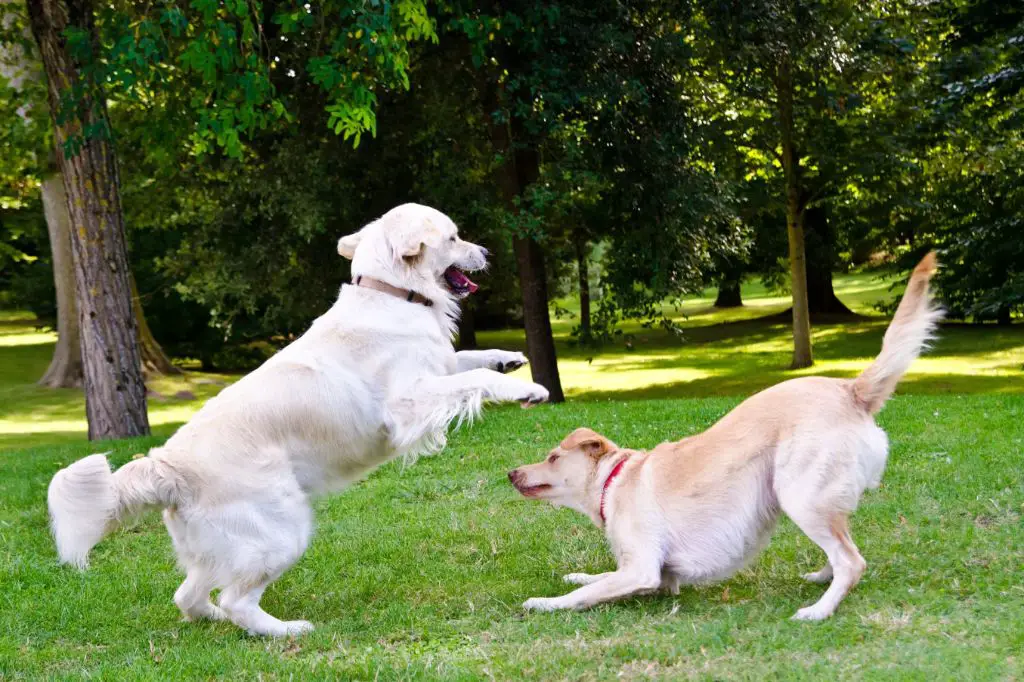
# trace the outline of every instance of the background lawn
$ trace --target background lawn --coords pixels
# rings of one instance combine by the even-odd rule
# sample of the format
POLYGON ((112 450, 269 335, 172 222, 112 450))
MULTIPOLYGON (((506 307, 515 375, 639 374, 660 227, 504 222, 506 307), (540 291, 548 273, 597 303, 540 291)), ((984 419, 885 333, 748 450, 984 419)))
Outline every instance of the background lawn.
MULTIPOLYGON (((649 329, 632 322, 623 326, 624 335, 599 353, 575 346, 569 334, 577 321, 573 316, 553 320, 561 377, 567 396, 575 402, 581 400, 745 396, 793 376, 812 374, 854 377, 878 352, 888 320, 872 308, 902 290, 891 290, 892 279, 871 272, 836 276, 836 290, 846 304, 863 317, 814 324, 815 367, 797 372, 787 371, 792 352, 791 327, 789 321, 772 316, 787 309, 787 298, 767 291, 755 280, 744 285, 744 308, 724 310, 713 309, 714 292, 685 301, 680 308, 665 306, 685 332, 682 340, 661 329, 649 329)), ((87 430, 81 391, 41 389, 34 384, 48 366, 55 336, 36 329, 28 316, 0 312, 0 450, 48 443, 81 441, 87 430)), ((916 363, 899 388, 904 394, 1024 393, 1024 324, 1002 329, 993 325, 944 325, 935 348, 916 363)), ((156 434, 167 436, 235 376, 190 372, 186 379, 158 379, 148 384, 165 398, 149 400, 150 421, 156 434), (188 390, 195 399, 177 399, 174 394, 188 390)), ((522 330, 478 332, 479 346, 526 350, 522 330)), ((558 307, 572 311, 579 309, 574 301, 558 301, 558 307)), ((529 376, 528 367, 519 376, 529 376)))
MULTIPOLYGON (((1024 672, 1024 587, 1021 583, 1024 499, 1024 328, 946 327, 935 350, 919 363, 879 418, 893 445, 883 488, 867 495, 853 523, 854 534, 870 568, 833 619, 820 624, 792 623, 787 617, 820 596, 822 587, 802 583, 798 574, 818 568, 824 556, 786 520, 770 546, 751 566, 726 583, 599 607, 586 613, 524 614, 519 606, 527 597, 560 595, 564 572, 609 570, 613 565, 601 533, 580 515, 520 499, 504 479, 508 468, 537 459, 572 428, 587 423, 623 444, 644 448, 704 429, 753 390, 788 377, 788 335, 784 322, 740 318, 779 311, 785 302, 751 288, 746 309, 708 315, 706 299, 688 303, 687 342, 681 345, 660 331, 632 328, 632 352, 620 347, 594 357, 568 344, 569 320, 558 322, 563 378, 573 401, 524 412, 516 407, 489 409, 480 423, 454 433, 448 451, 407 468, 389 464, 346 493, 318 502, 318 532, 306 557, 267 592, 265 608, 281 617, 311 619, 319 629, 296 641, 270 641, 248 637, 229 624, 182 624, 170 597, 180 581, 168 539, 155 513, 101 543, 84 575, 58 566, 46 525, 45 488, 55 470, 91 452, 109 448, 117 465, 158 442, 220 387, 201 375, 160 385, 165 396, 187 386, 198 398, 150 403, 155 437, 100 445, 83 442, 82 398, 74 391, 47 392, 31 385, 45 368, 52 338, 8 315, 0 339, 0 477, 0 679, 74 678, 389 679, 399 678, 512 679, 521 676, 546 679, 838 677, 933 679, 1018 679, 1024 672)), ((816 327, 817 374, 853 375, 877 352, 885 319, 816 327)), ((887 292, 887 284, 867 275, 840 278, 841 295, 862 313, 887 292)), ((481 333, 484 345, 521 346, 521 332, 481 333)))

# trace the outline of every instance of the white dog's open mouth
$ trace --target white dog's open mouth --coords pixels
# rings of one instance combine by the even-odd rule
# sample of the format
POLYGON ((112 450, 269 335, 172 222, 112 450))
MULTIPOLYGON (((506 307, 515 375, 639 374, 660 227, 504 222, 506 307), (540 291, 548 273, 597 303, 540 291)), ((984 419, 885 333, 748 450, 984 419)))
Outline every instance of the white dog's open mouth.
POLYGON ((471 281, 463 272, 453 265, 447 268, 443 276, 446 284, 451 292, 458 296, 466 296, 478 290, 478 285, 471 281))

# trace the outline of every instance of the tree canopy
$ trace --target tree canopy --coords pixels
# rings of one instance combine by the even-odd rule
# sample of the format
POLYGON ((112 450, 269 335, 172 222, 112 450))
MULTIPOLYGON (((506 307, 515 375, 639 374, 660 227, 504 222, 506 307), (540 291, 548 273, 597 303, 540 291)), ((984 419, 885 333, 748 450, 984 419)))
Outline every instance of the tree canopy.
MULTIPOLYGON (((952 315, 969 320, 1011 322, 1024 308, 1021 86, 1024 82, 1024 11, 993 0, 779 2, 472 2, 177 2, 56 5, 89 15, 63 32, 68 53, 82 65, 83 81, 101 89, 109 114, 67 136, 59 151, 73 157, 94 136, 111 140, 118 159, 129 259, 153 332, 172 353, 215 367, 244 366, 305 328, 331 301, 348 270, 330 246, 335 239, 405 200, 439 207, 492 252, 492 272, 469 306, 462 334, 469 343, 474 328, 524 324, 537 379, 554 389, 558 379, 549 320, 551 298, 586 287, 596 309, 579 328, 581 343, 614 342, 613 327, 626 316, 661 322, 664 301, 753 275, 794 294, 798 365, 811 361, 808 329, 819 314, 849 314, 831 291, 831 273, 881 258, 898 266, 937 246, 944 254, 939 286, 952 315)), ((7 303, 29 306, 44 320, 54 319, 51 256, 38 192, 50 164, 53 131, 45 117, 20 113, 47 110, 45 79, 18 79, 8 68, 0 82, 0 285, 7 303)), ((35 55, 23 4, 5 1, 0 39, 6 60, 23 47, 35 55)), ((58 103, 58 124, 86 100, 84 90, 70 88, 58 103)))

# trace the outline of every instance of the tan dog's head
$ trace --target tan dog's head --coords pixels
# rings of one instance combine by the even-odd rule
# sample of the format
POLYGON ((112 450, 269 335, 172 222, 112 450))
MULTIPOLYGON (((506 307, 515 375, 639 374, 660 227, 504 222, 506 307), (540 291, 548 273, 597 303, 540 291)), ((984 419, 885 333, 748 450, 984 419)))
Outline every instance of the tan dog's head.
POLYGON ((600 461, 608 455, 617 451, 619 447, 603 436, 587 428, 578 428, 566 437, 557 447, 550 451, 544 461, 535 464, 522 466, 509 472, 508 477, 513 486, 525 497, 545 500, 556 506, 565 506, 589 515, 587 504, 593 493, 600 461))
POLYGON ((339 239, 338 252, 352 261, 352 277, 361 275, 380 279, 394 286, 411 289, 433 300, 443 297, 455 300, 463 298, 478 288, 464 273, 485 268, 487 251, 482 247, 460 239, 455 224, 444 214, 432 208, 417 204, 405 204, 395 208, 357 232, 339 239))

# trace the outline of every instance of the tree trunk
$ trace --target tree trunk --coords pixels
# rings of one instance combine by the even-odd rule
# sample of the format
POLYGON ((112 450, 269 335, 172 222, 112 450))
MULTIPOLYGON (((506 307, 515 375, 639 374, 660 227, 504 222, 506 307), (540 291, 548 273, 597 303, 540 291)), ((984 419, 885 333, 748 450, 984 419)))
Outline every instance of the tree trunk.
MULTIPOLYGON (((83 377, 77 309, 75 301, 75 283, 70 238, 70 223, 62 177, 56 169, 55 156, 50 163, 55 167, 42 182, 41 191, 42 205, 50 241, 57 308, 57 328, 58 336, 51 362, 38 384, 50 388, 77 388, 82 386, 83 377)), ((7 42, 0 45, 0 75, 7 79, 8 86, 16 91, 22 91, 26 83, 39 83, 42 75, 37 55, 31 53, 28 46, 32 36, 26 27, 23 43, 7 42)), ((29 104, 24 104, 16 112, 27 123, 35 116, 46 115, 41 112, 32 112, 29 104)), ((0 0, 0 11, 8 11, 14 0, 0 0)))
MULTIPOLYGON (((548 389, 550 402, 564 402, 564 396, 560 381, 556 353, 549 316, 546 274, 543 251, 534 238, 527 236, 516 236, 513 240, 522 297, 524 322, 532 379, 548 389)), ((489 81, 485 86, 487 112, 494 150, 504 161, 496 170, 496 177, 507 212, 518 214, 520 210, 517 200, 525 189, 539 177, 539 158, 536 150, 515 145, 518 136, 513 132, 513 126, 522 127, 516 118, 504 121, 496 120, 492 114, 503 108, 500 85, 489 81)))
POLYGON ((997 324, 1002 326, 1005 325, 1009 325, 1012 323, 1011 308, 1008 306, 1001 306, 997 313, 997 324))
POLYGON ((591 306, 589 272, 586 244, 585 240, 580 239, 576 240, 576 254, 578 269, 578 278, 580 309, 580 337, 588 340, 591 336, 591 306))
POLYGON ((467 302, 463 304, 462 313, 459 320, 458 335, 458 350, 469 350, 476 349, 478 345, 476 336, 475 321, 473 306, 467 302))
POLYGON ((138 338, 143 372, 144 376, 161 375, 179 375, 183 373, 181 369, 175 366, 171 361, 155 338, 146 320, 136 282, 134 277, 129 271, 129 276, 131 289, 133 314, 138 324, 138 338))
POLYGON ((81 74, 81 66, 69 52, 65 37, 67 29, 82 31, 96 44, 91 5, 87 2, 64 3, 57 0, 29 0, 28 7, 32 31, 37 41, 47 77, 50 112, 54 122, 58 161, 64 179, 67 204, 72 227, 71 238, 80 328, 89 439, 119 438, 148 434, 149 428, 136 325, 134 318, 116 160, 110 139, 105 100, 96 83, 81 74), (65 97, 73 103, 61 109, 65 97))
POLYGON ((524 308, 524 324, 526 331, 527 348, 533 380, 548 389, 550 402, 564 402, 564 396, 561 386, 549 314, 546 273, 542 249, 536 241, 530 238, 514 238, 513 244, 516 255, 524 308))
POLYGON ((80 331, 75 291, 75 273, 72 253, 70 221, 64 188, 64 178, 58 173, 53 173, 42 182, 42 203, 50 241, 52 266, 56 295, 57 325, 57 339, 50 365, 38 383, 49 388, 80 388, 84 382, 80 331))
POLYGON ((719 308, 727 308, 742 307, 741 288, 741 283, 739 278, 726 276, 720 281, 714 307, 719 308))
POLYGON ((812 318, 816 315, 851 315, 855 314, 834 293, 832 268, 835 262, 835 241, 825 211, 819 207, 805 210, 806 263, 808 304, 809 313, 812 318))
POLYGON ((807 292, 806 259, 803 222, 804 216, 803 195, 800 173, 800 158, 794 140, 793 87, 790 59, 789 54, 783 54, 779 61, 776 85, 778 103, 782 153, 782 162, 786 186, 786 214, 791 276, 794 350, 791 368, 795 369, 812 366, 813 362, 807 292))

